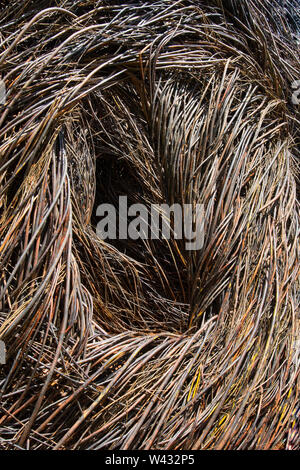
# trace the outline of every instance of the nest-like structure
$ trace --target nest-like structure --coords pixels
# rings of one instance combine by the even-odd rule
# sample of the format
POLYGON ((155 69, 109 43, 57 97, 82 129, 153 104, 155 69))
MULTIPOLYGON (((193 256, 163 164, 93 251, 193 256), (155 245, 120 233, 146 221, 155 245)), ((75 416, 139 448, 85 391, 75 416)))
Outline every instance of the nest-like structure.
POLYGON ((297 36, 299 29, 296 0, 218 0, 92 1, 88 0, 14 1, 0 7, 0 70, 7 93, 1 108, 0 237, 1 289, 0 296, 0 338, 6 345, 6 363, 0 366, 0 448, 5 449, 279 449, 299 447, 296 423, 299 398, 299 209, 297 201, 297 160, 299 141, 299 106, 292 98, 292 85, 300 76, 297 36), (188 251, 183 240, 102 240, 96 232, 96 209, 102 202, 117 205, 119 196, 128 196, 128 204, 204 204, 204 244, 200 250, 188 251))

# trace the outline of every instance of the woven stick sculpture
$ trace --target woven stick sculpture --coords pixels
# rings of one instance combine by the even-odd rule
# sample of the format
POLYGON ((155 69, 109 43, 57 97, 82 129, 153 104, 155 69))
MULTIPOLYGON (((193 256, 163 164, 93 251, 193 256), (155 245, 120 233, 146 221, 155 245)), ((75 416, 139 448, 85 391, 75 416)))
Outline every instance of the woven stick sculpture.
POLYGON ((299 448, 299 432, 296 425, 299 406, 299 208, 298 202, 299 112, 297 82, 300 78, 298 2, 273 0, 199 0, 111 1, 69 0, 24 2, 17 0, 0 7, 0 56, 1 90, 0 185, 0 338, 5 361, 0 366, 0 448, 5 449, 274 449, 299 448), (103 203, 118 204, 119 197, 126 195, 130 204, 202 204, 205 209, 203 246, 198 250, 187 250, 182 239, 103 240, 97 233, 96 208, 103 203))

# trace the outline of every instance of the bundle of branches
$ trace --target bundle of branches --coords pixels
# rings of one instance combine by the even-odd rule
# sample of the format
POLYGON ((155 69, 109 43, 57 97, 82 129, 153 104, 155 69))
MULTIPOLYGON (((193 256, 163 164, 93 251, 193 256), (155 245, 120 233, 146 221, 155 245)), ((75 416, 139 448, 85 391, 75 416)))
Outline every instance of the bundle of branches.
POLYGON ((1 288, 0 297, 0 338, 6 348, 6 359, 0 369, 0 445, 2 449, 280 449, 300 446, 296 426, 299 397, 299 208, 297 200, 297 160, 299 141, 299 107, 293 87, 300 78, 297 44, 299 23, 296 0, 157 0, 153 1, 17 0, 0 8, 1 39, 0 66, 3 101, 1 110, 0 237, 1 288), (96 207, 105 202, 118 206, 119 196, 128 196, 128 204, 204 204, 204 243, 200 250, 187 250, 183 239, 104 240, 96 234, 96 207))

